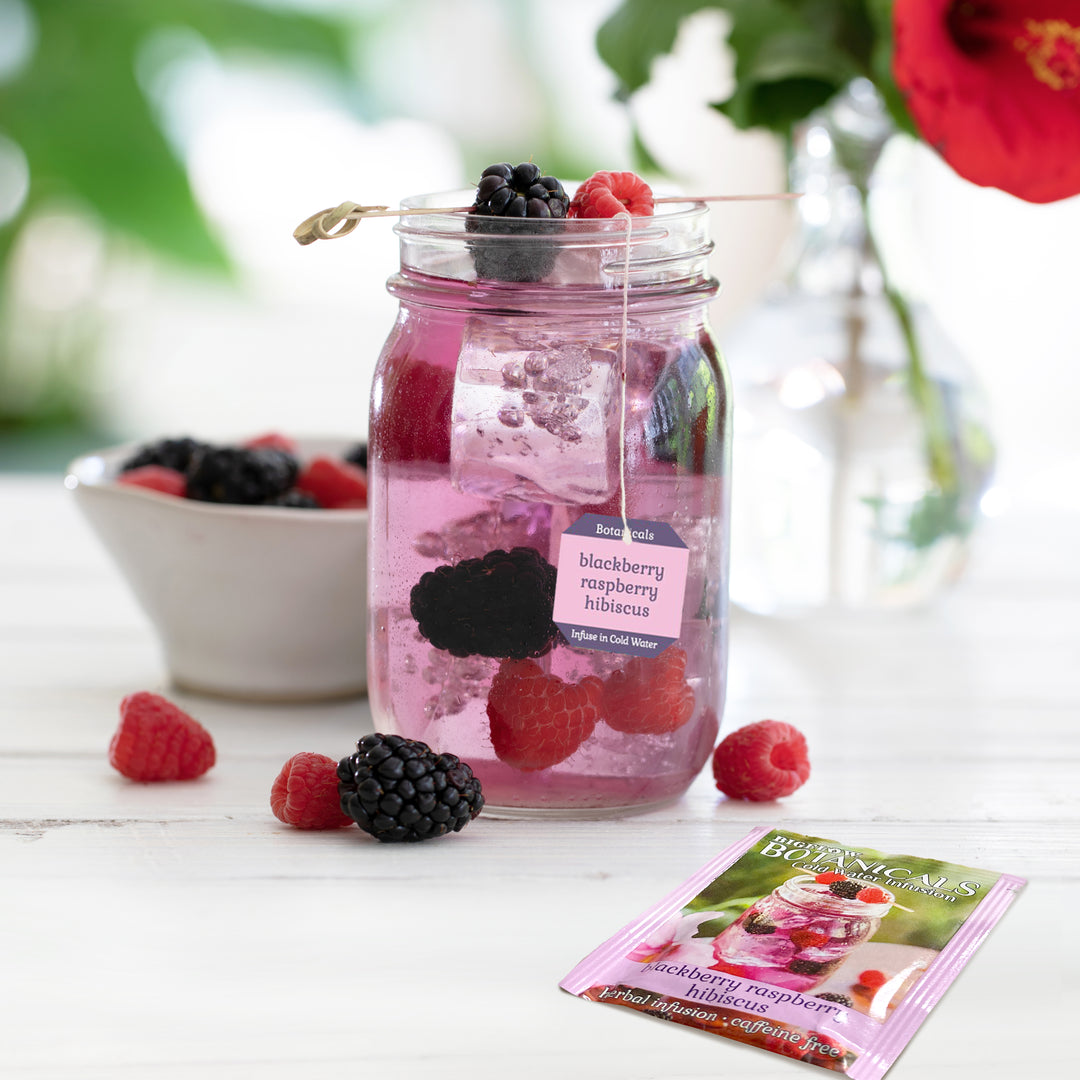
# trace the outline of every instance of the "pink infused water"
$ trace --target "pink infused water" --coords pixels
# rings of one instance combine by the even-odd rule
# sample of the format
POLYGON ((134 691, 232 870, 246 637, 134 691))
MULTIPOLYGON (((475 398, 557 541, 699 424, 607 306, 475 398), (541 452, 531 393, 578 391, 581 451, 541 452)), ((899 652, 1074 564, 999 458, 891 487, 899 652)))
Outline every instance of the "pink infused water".
MULTIPOLYGON (((401 302, 401 314, 380 359, 373 388, 369 460, 371 638, 369 690, 376 728, 415 738, 467 760, 481 781, 488 807, 510 813, 607 814, 659 804, 680 795, 710 758, 723 708, 726 656, 730 411, 727 375, 706 326, 703 307, 716 288, 699 259, 675 252, 667 269, 631 273, 625 320, 618 282, 559 281, 568 262, 574 275, 595 250, 598 268, 619 257, 618 234, 601 233, 604 249, 585 229, 551 238, 562 246, 551 282, 507 283, 470 280, 469 263, 416 258, 431 218, 410 233, 406 218, 402 272, 388 286, 401 302), (528 548, 558 569, 562 533, 588 513, 620 523, 625 518, 669 525, 688 552, 680 612, 666 648, 685 654, 685 719, 667 731, 664 716, 646 717, 647 730, 620 730, 599 716, 582 741, 557 761, 537 767, 496 748, 489 706, 493 678, 513 661, 506 655, 457 654, 424 638, 410 604, 412 592, 425 574, 499 551, 528 548)), ((571 643, 560 632, 532 663, 567 684, 593 686, 621 671, 650 671, 654 656, 631 667, 631 651, 603 651, 571 643)), ((646 253, 655 262, 655 244, 671 243, 674 223, 646 253)), ((538 722, 535 739, 540 745, 551 734, 538 722)), ((531 750, 532 731, 516 732, 531 750)), ((565 714, 552 704, 557 729, 565 714)), ((621 545, 636 554, 647 545, 621 545)))
MULTIPOLYGON (((714 940, 714 970, 797 991, 805 991, 822 984, 855 948, 873 936, 893 901, 892 897, 879 904, 841 897, 830 891, 829 884, 816 882, 813 875, 803 875, 787 880, 772 893, 758 900, 714 940)), ((869 887, 869 883, 855 882, 859 886, 869 887)))

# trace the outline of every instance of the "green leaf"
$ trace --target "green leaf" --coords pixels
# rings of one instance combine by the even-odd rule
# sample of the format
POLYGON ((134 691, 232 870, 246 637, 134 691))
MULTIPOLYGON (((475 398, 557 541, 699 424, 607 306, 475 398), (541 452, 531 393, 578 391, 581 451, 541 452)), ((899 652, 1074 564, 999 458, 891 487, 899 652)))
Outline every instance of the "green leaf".
POLYGON ((344 69, 347 62, 340 32, 324 20, 230 0, 157 0, 152 5, 136 0, 31 0, 38 22, 38 44, 32 59, 16 80, 0 88, 0 126, 22 147, 30 167, 31 187, 23 217, 59 198, 83 204, 113 231, 132 236, 160 253, 199 268, 220 271, 228 268, 225 253, 203 218, 188 183, 186 171, 170 147, 136 81, 136 54, 153 29, 186 25, 220 48, 247 46, 284 55, 316 58, 344 69))
POLYGON ((649 82, 652 62, 659 56, 669 53, 673 48, 680 23, 686 17, 701 10, 729 8, 738 4, 704 0, 624 0, 623 4, 602 24, 597 33, 596 43, 599 56, 618 76, 625 96, 649 82))
POLYGON ((875 33, 874 44, 870 59, 870 76, 875 84, 899 130, 903 131, 916 138, 921 137, 907 108, 904 98, 896 84, 892 74, 892 63, 894 47, 893 26, 893 0, 864 0, 869 18, 875 33))

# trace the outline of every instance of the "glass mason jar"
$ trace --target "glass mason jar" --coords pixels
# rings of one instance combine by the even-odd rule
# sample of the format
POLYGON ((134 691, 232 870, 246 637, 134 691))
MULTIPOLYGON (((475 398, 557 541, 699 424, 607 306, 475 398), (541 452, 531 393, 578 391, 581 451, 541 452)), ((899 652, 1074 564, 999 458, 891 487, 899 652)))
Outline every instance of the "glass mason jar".
MULTIPOLYGON (((730 400, 728 375, 707 326, 706 306, 719 288, 708 272, 707 210, 701 204, 673 203, 651 218, 564 221, 476 219, 460 213, 403 216, 398 226, 402 268, 387 282, 401 309, 375 370, 371 411, 369 463, 371 646, 370 699, 376 726, 461 756, 480 777, 490 810, 599 817, 655 805, 680 796, 707 760, 716 738, 726 682, 730 400)), ((472 196, 457 191, 407 200, 406 208, 464 204, 472 196)))
MULTIPOLYGON (((726 973, 801 992, 822 984, 856 947, 872 937, 893 902, 892 894, 880 889, 889 899, 877 904, 835 895, 826 884, 816 882, 814 875, 805 874, 786 880, 767 896, 761 898, 718 935, 713 944, 714 968, 726 973)), ((857 887, 869 887, 871 883, 850 879, 857 887)))

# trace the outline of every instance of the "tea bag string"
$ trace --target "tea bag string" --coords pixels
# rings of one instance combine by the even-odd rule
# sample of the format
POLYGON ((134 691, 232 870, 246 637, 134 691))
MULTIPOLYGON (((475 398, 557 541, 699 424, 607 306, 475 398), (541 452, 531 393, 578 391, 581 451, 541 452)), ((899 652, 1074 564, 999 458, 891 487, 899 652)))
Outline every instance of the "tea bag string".
POLYGON ((623 256, 621 313, 619 343, 620 389, 619 467, 620 509, 623 527, 622 541, 630 545, 633 541, 628 521, 626 482, 626 443, 627 364, 629 277, 630 272, 632 216, 626 209, 614 216, 624 222, 626 232, 623 256))

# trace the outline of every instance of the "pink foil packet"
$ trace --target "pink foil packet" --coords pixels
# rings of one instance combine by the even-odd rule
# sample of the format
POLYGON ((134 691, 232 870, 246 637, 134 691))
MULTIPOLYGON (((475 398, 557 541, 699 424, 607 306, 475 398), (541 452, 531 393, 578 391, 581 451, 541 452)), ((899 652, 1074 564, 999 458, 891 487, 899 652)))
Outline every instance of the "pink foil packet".
POLYGON ((631 1008, 864 1080, 882 1077, 1025 883, 1022 878, 915 856, 891 854, 762 826, 721 853, 668 896, 609 939, 572 970, 559 986, 588 1000, 631 1008))

